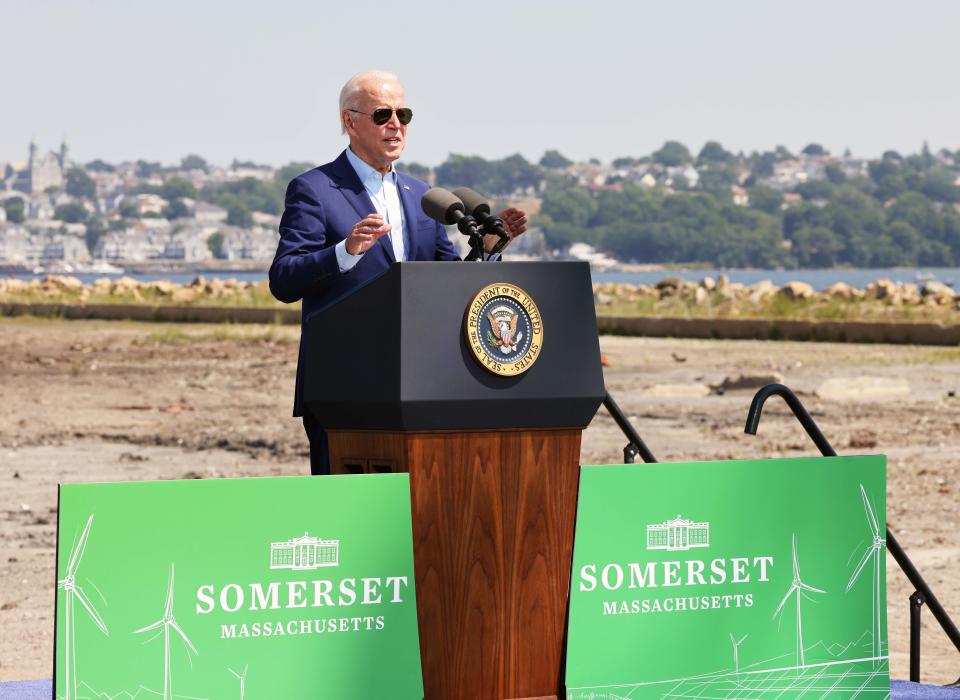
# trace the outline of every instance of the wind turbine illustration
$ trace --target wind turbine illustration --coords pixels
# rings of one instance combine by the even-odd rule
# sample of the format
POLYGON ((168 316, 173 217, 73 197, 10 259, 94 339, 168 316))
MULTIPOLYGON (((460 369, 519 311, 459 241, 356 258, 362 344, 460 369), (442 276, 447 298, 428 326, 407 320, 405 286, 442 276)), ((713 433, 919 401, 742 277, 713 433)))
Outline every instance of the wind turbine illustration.
POLYGON ((880 607, 882 602, 880 586, 881 582, 880 572, 881 560, 881 552, 885 547, 885 535, 880 533, 878 524, 875 515, 864 488, 861 483, 860 488, 868 523, 873 539, 853 573, 845 589, 849 592, 871 558, 873 558, 873 586, 874 592, 872 610, 872 623, 871 634, 873 639, 872 646, 872 655, 875 659, 880 654, 881 634, 880 607))
POLYGON ((796 606, 797 658, 799 667, 805 667, 804 649, 802 635, 801 598, 804 591, 820 593, 826 593, 822 590, 811 586, 801 581, 797 553, 796 534, 794 533, 792 539, 793 580, 790 587, 774 614, 774 618, 780 613, 790 596, 796 593, 796 606))
POLYGON ((65 606, 66 628, 65 640, 66 652, 66 700, 75 700, 77 695, 75 628, 75 603, 78 602, 83 606, 94 623, 105 635, 110 636, 105 624, 82 589, 76 581, 76 572, 82 558, 94 517, 92 513, 88 519, 79 540, 71 554, 68 564, 66 577, 57 583, 57 587, 65 592, 66 602, 65 606))
POLYGON ((733 651, 735 670, 735 674, 739 674, 739 662, 738 651, 740 644, 748 637, 748 633, 738 640, 736 640, 732 633, 729 633, 730 639, 733 646, 733 651))
POLYGON ((240 682, 240 700, 244 700, 245 688, 245 680, 247 673, 248 669, 248 665, 245 665, 242 674, 239 674, 232 669, 228 667, 228 671, 236 677, 240 682))
MULTIPOLYGON (((164 687, 163 694, 163 700, 173 700, 171 671, 170 632, 171 628, 179 634, 188 648, 188 659, 190 650, 196 655, 200 655, 193 644, 178 625, 173 614, 174 576, 174 567, 171 563, 169 580, 163 618, 134 632, 136 634, 147 632, 162 627, 165 645, 164 687)), ((159 636, 159 632, 147 642, 159 636)))

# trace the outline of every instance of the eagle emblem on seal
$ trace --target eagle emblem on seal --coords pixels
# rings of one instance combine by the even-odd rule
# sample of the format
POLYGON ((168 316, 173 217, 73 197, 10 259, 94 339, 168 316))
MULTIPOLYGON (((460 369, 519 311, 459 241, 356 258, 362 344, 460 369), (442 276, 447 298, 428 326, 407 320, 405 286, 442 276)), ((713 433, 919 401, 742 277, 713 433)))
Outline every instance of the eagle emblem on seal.
POLYGON ((505 377, 516 376, 524 373, 535 363, 541 352, 543 340, 543 325, 539 310, 533 299, 521 288, 509 282, 497 282, 481 288, 470 300, 464 312, 463 331, 465 341, 471 355, 485 369, 494 374, 505 377))
POLYGON ((523 332, 517 332, 518 314, 508 306, 499 306, 488 311, 487 316, 491 329, 487 335, 487 341, 490 345, 504 354, 509 354, 514 351, 517 345, 523 338, 523 332))

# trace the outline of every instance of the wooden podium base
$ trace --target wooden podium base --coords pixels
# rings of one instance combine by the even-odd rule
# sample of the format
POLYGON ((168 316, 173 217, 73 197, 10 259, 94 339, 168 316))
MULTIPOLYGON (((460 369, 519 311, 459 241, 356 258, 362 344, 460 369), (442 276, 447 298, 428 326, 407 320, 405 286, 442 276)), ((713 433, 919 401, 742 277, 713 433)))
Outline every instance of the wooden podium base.
POLYGON ((410 473, 417 600, 425 700, 541 700, 563 697, 563 651, 579 471, 581 429, 459 432, 329 431, 330 468, 334 474, 406 471, 410 473))

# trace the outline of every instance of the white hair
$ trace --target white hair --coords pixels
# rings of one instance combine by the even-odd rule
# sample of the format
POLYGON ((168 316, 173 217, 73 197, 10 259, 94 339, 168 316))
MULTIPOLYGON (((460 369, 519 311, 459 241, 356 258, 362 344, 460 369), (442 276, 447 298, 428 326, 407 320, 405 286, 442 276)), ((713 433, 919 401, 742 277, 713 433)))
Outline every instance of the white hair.
POLYGON ((366 70, 353 75, 346 83, 341 90, 339 100, 339 115, 342 133, 346 133, 346 128, 343 118, 343 112, 350 109, 356 109, 358 105, 358 97, 362 89, 363 85, 371 81, 390 82, 400 83, 399 77, 390 72, 379 70, 366 70))

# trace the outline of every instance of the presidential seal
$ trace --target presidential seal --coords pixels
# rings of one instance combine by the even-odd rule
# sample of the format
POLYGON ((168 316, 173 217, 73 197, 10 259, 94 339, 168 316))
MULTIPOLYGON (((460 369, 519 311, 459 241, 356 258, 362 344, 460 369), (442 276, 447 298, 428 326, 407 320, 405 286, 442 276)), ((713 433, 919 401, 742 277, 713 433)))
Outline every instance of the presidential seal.
POLYGON ((489 285, 480 290, 472 299, 466 310, 464 328, 466 342, 476 360, 489 371, 500 376, 515 376, 527 371, 537 359, 542 347, 543 328, 539 311, 533 300, 520 287, 503 282, 489 285))

